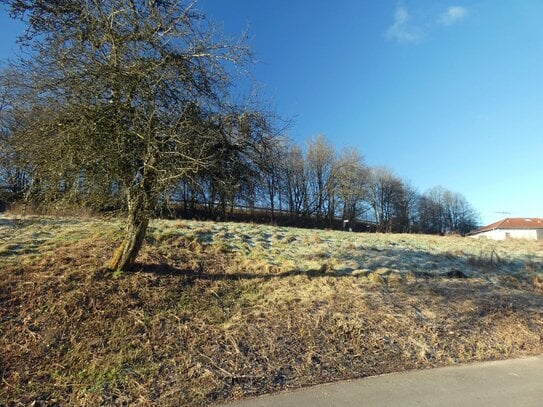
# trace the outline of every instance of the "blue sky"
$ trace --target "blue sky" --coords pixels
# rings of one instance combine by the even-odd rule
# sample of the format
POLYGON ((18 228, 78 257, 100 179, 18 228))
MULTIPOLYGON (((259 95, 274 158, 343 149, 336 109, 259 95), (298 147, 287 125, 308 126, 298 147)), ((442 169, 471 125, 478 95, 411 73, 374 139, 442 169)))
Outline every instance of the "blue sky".
MULTIPOLYGON (((312 1, 200 0, 198 5, 229 34, 238 36, 246 27, 257 62, 253 74, 261 85, 263 97, 283 116, 294 119, 288 134, 299 143, 321 132, 338 147, 356 146, 365 157, 368 164, 388 166, 423 192, 432 186, 439 185, 463 193, 480 213, 483 223, 489 223, 505 216, 543 216, 543 23, 543 2, 539 0, 435 1, 312 1)), ((5 58, 14 47, 14 36, 21 26, 10 22, 5 14, 0 14, 0 58, 5 58)))

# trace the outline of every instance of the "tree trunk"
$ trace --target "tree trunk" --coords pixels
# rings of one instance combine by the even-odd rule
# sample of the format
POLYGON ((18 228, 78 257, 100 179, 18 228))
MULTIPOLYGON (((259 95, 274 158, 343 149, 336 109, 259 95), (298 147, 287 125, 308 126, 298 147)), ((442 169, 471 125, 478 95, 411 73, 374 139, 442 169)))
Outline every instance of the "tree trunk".
POLYGON ((138 202, 129 203, 129 211, 126 229, 126 235, 124 240, 114 253, 113 257, 107 265, 108 269, 115 270, 127 271, 134 265, 136 258, 142 246, 145 236, 149 221, 149 217, 143 206, 142 199, 136 199, 138 202))
POLYGON ((270 204, 271 216, 271 220, 272 224, 275 223, 275 211, 274 198, 274 194, 271 194, 270 192, 270 204))

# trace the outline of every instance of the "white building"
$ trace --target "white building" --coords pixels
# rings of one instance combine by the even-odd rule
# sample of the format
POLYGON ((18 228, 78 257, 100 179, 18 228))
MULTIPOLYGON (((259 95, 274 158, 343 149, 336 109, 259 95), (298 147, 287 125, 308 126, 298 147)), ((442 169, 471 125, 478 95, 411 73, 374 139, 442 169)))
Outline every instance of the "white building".
POLYGON ((496 222, 469 233, 469 236, 475 238, 486 238, 495 240, 516 239, 539 240, 543 240, 543 218, 506 218, 497 222, 496 222))

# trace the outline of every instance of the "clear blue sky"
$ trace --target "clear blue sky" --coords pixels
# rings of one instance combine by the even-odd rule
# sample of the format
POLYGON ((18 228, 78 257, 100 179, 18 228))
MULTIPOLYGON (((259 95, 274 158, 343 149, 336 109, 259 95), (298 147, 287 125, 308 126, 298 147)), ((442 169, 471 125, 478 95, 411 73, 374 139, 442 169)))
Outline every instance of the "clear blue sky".
MULTIPOLYGON (((263 95, 282 116, 295 118, 288 134, 299 143, 321 132, 339 147, 356 146, 364 155, 368 164, 388 166, 423 192, 432 186, 439 185, 464 194, 482 216, 482 223, 489 223, 505 216, 543 216, 543 23, 543 0, 432 1, 414 0, 394 1, 344 0, 336 2, 312 0, 286 1, 231 0, 227 1, 200 0, 197 7, 203 10, 229 34, 236 35, 249 28, 249 41, 259 61, 253 73, 263 88, 263 95), (506 210, 510 215, 495 213, 506 210)), ((20 27, 9 22, 4 12, 0 17, 0 57, 5 58, 13 47, 15 33, 20 27)))

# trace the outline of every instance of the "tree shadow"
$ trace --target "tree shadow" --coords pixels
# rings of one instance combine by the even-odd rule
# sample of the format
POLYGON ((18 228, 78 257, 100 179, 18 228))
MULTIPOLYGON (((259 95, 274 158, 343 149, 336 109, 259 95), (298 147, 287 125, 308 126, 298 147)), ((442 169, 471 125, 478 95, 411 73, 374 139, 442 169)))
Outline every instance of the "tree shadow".
POLYGON ((179 268, 165 263, 145 264, 140 263, 135 266, 131 273, 153 274, 159 276, 173 276, 184 277, 192 280, 227 281, 250 280, 268 280, 286 278, 297 276, 306 276, 310 278, 329 277, 353 277, 353 275, 343 272, 326 271, 314 269, 308 270, 292 270, 274 273, 265 274, 261 273, 239 272, 231 273, 220 273, 214 272, 204 273, 187 268, 179 268))

